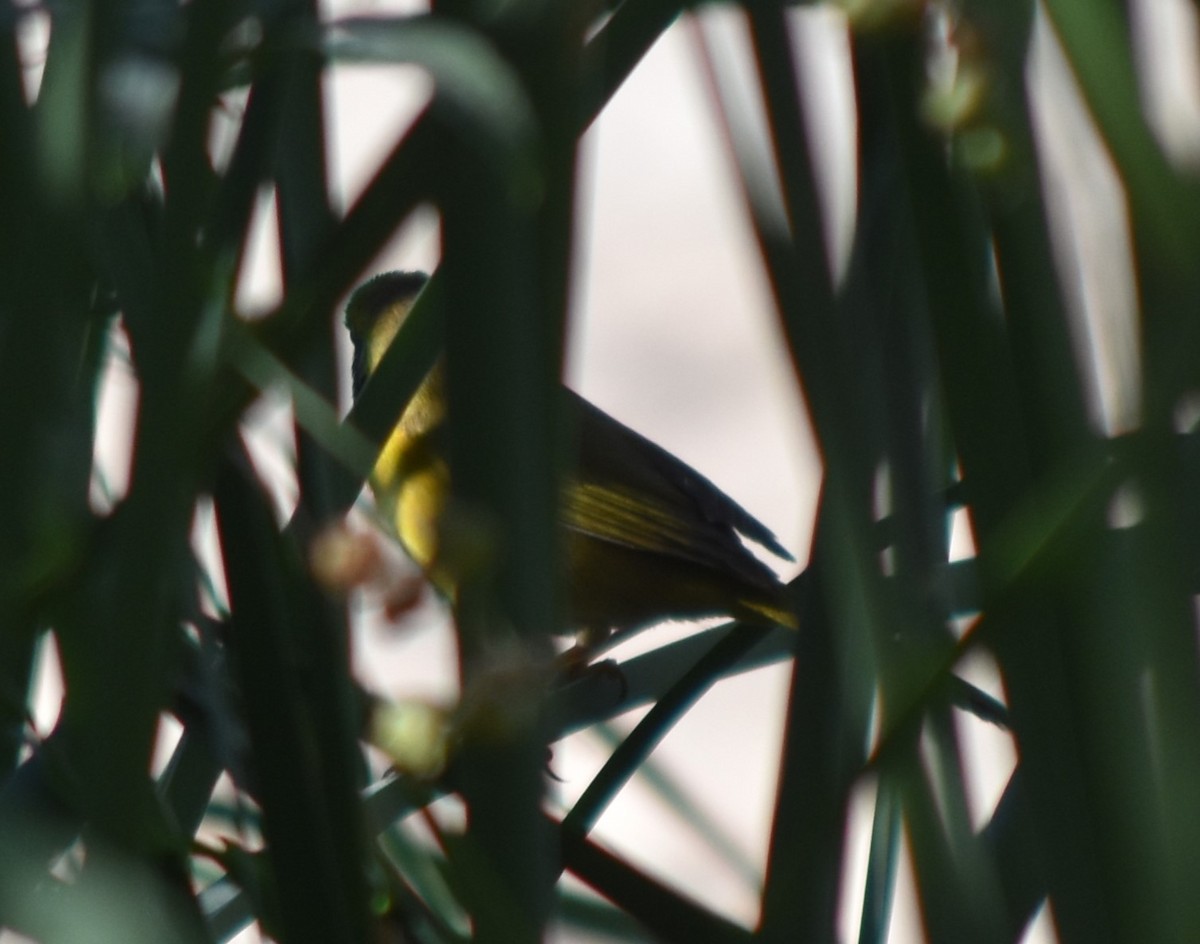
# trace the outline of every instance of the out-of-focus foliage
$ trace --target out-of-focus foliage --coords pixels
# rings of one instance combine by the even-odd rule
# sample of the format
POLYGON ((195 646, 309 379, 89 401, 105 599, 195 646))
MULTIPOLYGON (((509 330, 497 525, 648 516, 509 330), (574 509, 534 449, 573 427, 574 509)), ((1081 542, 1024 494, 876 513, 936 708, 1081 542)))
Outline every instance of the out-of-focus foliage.
POLYGON ((1140 3, 861 2, 844 5, 858 134, 857 197, 849 259, 836 276, 822 212, 796 8, 766 2, 731 8, 745 30, 768 133, 747 120, 728 47, 714 42, 713 17, 669 3, 443 2, 431 14, 329 20, 311 0, 65 0, 44 6, 0 0, 0 706, 0 924, 42 941, 223 941, 250 923, 284 941, 536 941, 551 921, 624 939, 832 941, 860 911, 859 940, 886 939, 902 854, 911 859, 917 906, 930 941, 1016 941, 1046 900, 1060 941, 1200 941, 1200 697, 1194 604, 1198 581, 1196 396, 1200 385, 1200 194, 1192 167, 1170 157, 1150 126, 1134 39, 1140 3), (556 675, 542 649, 559 616, 554 529, 562 431, 556 406, 570 284, 578 138, 661 33, 682 15, 692 23, 825 467, 815 541, 795 593, 800 633, 725 626, 653 649, 608 672, 556 675), (338 594, 372 568, 370 548, 327 531, 356 498, 376 445, 441 348, 446 349, 455 490, 490 577, 456 601, 463 704, 378 708, 350 673, 348 613, 338 594), (759 925, 746 929, 592 841, 590 828, 672 725, 721 677, 787 659, 792 675, 759 925), (1033 68, 1035 42, 1062 55, 1083 103, 1076 117, 1098 135, 1115 168, 1129 222, 1125 261, 1137 277, 1122 373, 1097 369, 1111 337, 1080 315, 1079 272, 1049 157, 1047 77, 1033 68), (346 423, 336 421, 335 307, 419 204, 439 210, 444 263, 346 423), (344 214, 331 206, 322 74, 360 62, 420 65, 433 80, 433 96, 344 214), (652 706, 569 813, 560 817, 543 800, 548 743, 639 705, 652 706), (238 429, 264 390, 284 391, 294 405, 296 499, 284 523, 238 429), (1019 764, 996 808, 972 816, 961 708, 1011 726, 1019 764), (283 301, 253 320, 234 303, 259 195, 274 193, 283 301), (111 489, 98 462, 98 392, 112 369, 135 380, 137 408, 119 444, 132 457, 128 486, 111 489), (34 668, 56 645, 65 687, 59 722, 42 737, 30 725, 34 668), (866 882, 845 882, 851 799, 874 797, 866 882), (370 778, 362 744, 371 732, 398 752, 420 750, 422 775, 370 778), (994 658, 1007 697, 1001 706, 953 674, 969 653, 994 658), (411 822, 446 792, 467 802, 464 830, 428 815, 432 844, 411 822), (149 774, 159 722, 170 714, 183 732, 164 771, 149 774), (951 521, 968 522, 974 556, 950 558, 951 521), (608 901, 559 890, 566 870, 608 901), (205 819, 232 822, 237 839, 212 840, 205 819), (192 537, 215 532, 216 573, 192 537), (212 799, 221 773, 231 777, 233 802, 212 799))

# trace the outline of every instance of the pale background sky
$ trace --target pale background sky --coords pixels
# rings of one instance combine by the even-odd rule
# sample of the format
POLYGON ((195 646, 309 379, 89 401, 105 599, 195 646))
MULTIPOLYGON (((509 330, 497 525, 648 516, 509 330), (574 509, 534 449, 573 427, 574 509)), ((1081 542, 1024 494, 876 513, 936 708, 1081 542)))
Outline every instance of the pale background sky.
MULTIPOLYGON (((803 562, 812 530, 819 467, 754 241, 711 106, 691 25, 679 22, 656 44, 586 136, 581 150, 576 277, 566 380, 585 396, 696 466, 775 531, 803 562)), ((741 871, 698 839, 652 791, 635 780, 608 810, 594 832, 601 841, 738 921, 753 925, 774 797, 787 672, 779 668, 727 681, 708 694, 655 752, 654 758, 717 823, 741 855, 741 871)), ((333 81, 331 115, 335 123, 335 169, 345 175, 351 200, 357 174, 376 165, 426 89, 421 80, 371 69, 333 81)), ((820 83, 830 210, 840 210, 843 225, 829 224, 843 252, 853 205, 853 129, 835 119, 849 111, 844 41, 835 18, 821 14, 815 37, 824 68, 809 80, 820 83)), ((383 690, 397 695, 430 694, 454 674, 448 632, 430 629, 372 650, 362 663, 383 690)), ((564 801, 577 798, 607 754, 586 734, 555 748, 554 767, 564 801)), ((843 937, 855 938, 870 807, 862 803, 851 849, 843 937)), ((437 256, 433 240, 416 225, 380 262, 379 269, 429 267, 437 256)), ((723 48, 744 53, 740 17, 720 15, 712 38, 723 48)), ((923 938, 912 910, 898 909, 892 941, 917 942, 923 938)), ((675 628, 653 630, 660 641, 675 628)))

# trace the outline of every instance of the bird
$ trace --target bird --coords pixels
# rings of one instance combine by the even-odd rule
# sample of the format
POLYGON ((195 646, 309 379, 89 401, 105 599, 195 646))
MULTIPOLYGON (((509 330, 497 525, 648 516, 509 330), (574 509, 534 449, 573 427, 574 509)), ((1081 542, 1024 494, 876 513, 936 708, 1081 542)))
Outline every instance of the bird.
MULTIPOLYGON (((563 385, 561 389, 577 433, 578 450, 564 478, 559 509, 564 545, 568 633, 595 640, 619 636, 666 621, 726 617, 761 626, 797 626, 781 577, 749 549, 751 544, 782 562, 793 562, 793 556, 763 524, 691 466, 563 385)), ((450 493, 450 472, 444 452, 446 409, 441 361, 425 376, 381 448, 369 480, 378 508, 407 552, 442 593, 454 598, 456 576, 439 556, 439 523, 450 493)), ((429 278, 420 271, 390 271, 371 278, 353 291, 345 308, 345 323, 353 344, 352 391, 357 400, 429 278)))

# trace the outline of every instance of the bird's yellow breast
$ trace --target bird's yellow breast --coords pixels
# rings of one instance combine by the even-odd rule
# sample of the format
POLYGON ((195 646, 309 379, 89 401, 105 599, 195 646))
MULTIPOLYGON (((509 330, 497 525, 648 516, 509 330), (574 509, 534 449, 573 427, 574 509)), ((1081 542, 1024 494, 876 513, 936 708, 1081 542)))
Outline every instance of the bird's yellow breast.
POLYGON ((435 369, 422 384, 388 437, 372 473, 372 488, 384 512, 392 521, 397 535, 415 561, 432 576, 436 573, 438 553, 438 526, 449 495, 449 470, 444 458, 433 442, 434 435, 444 416, 440 372, 435 369))

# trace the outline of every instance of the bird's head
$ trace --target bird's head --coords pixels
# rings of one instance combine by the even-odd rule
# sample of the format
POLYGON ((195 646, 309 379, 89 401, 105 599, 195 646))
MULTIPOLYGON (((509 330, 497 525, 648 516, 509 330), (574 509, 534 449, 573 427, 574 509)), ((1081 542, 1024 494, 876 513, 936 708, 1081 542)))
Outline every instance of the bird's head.
POLYGON ((428 275, 418 271, 393 271, 378 275, 357 288, 349 299, 345 313, 345 324, 349 331, 354 347, 352 367, 352 390, 355 400, 359 396, 369 376, 373 372, 405 320, 415 300, 428 281, 428 275))

